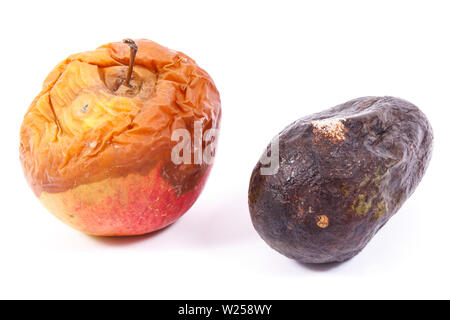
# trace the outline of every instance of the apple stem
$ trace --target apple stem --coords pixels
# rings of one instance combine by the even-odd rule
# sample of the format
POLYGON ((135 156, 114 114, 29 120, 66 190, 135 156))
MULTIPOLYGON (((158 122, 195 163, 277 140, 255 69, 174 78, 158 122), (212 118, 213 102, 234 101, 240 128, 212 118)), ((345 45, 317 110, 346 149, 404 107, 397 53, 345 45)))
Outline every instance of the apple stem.
POLYGON ((124 85, 130 88, 133 88, 130 84, 131 79, 134 66, 135 59, 138 49, 138 45, 131 39, 125 39, 124 38, 123 43, 127 44, 130 48, 130 58, 128 71, 126 79, 124 83, 124 85))

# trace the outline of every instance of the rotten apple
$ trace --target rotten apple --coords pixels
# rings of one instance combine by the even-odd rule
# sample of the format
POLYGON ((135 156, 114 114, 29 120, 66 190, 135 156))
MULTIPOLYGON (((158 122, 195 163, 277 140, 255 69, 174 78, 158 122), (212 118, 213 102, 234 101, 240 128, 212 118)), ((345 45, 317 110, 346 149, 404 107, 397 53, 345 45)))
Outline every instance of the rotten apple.
POLYGON ((42 90, 29 107, 22 124, 20 135, 20 157, 26 178, 34 192, 49 211, 69 225, 87 234, 107 236, 121 236, 145 234, 165 227, 174 222, 192 206, 201 192, 211 168, 221 115, 220 97, 211 77, 190 58, 183 53, 171 50, 148 40, 127 40, 104 45, 95 50, 72 55, 55 67, 44 81, 42 90), (198 149, 211 151, 209 159, 203 159, 204 154, 198 153, 198 149), (181 142, 183 148, 176 148, 181 142))

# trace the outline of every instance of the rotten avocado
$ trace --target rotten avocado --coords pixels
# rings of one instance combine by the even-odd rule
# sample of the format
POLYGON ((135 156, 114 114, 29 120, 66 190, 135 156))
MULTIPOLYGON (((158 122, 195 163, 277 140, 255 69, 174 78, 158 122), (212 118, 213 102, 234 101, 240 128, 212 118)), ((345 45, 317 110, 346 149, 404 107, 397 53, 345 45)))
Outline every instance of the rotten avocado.
MULTIPOLYGON (((279 141, 279 165, 277 173, 266 175, 261 173, 262 161, 258 162, 251 176, 249 191, 249 207, 253 225, 262 238, 274 249, 287 256, 303 263, 324 263, 345 261, 359 253, 377 232, 398 210, 415 189, 423 176, 431 157, 433 137, 432 129, 425 115, 414 105, 404 100, 391 97, 365 97, 350 101, 319 113, 297 120, 282 131, 277 137, 279 141)), ((265 152, 271 153, 271 144, 265 152)))

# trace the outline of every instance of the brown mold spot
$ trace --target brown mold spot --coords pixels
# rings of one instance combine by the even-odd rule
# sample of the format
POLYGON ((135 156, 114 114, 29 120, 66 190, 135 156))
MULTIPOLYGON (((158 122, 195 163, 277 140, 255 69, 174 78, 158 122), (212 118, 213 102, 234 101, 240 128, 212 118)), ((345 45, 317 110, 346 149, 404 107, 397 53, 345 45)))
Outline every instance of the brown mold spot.
POLYGON ((329 225, 329 220, 327 216, 325 215, 320 215, 316 217, 317 222, 317 226, 323 229, 327 228, 329 225))
POLYGON ((317 142, 320 138, 325 139, 335 144, 342 142, 346 140, 345 133, 349 130, 345 126, 343 122, 346 119, 325 119, 321 120, 312 121, 311 124, 314 127, 313 132, 316 137, 315 139, 317 142))

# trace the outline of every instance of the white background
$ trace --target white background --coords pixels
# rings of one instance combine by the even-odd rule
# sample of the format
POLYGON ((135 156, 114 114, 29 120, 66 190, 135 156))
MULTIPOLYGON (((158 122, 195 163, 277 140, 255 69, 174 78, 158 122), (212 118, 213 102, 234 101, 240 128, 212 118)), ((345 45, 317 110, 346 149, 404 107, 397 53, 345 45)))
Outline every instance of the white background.
POLYGON ((450 100, 450 6, 448 1, 195 1, 41 1, 3 1, 0 10, 1 111, 0 125, 2 146, 0 195, 0 298, 290 298, 449 298, 450 276, 449 238, 450 230, 449 196, 450 100), (188 54, 213 77, 222 96, 223 122, 216 163, 204 192, 189 212, 170 228, 152 235, 132 238, 94 238, 75 231, 60 222, 44 209, 26 184, 19 162, 19 128, 26 109, 37 94, 46 75, 61 60, 73 53, 93 49, 102 44, 127 38, 150 38, 161 44, 188 54), (343 264, 317 267, 302 265, 275 252, 262 241, 252 227, 247 206, 247 191, 250 174, 264 148, 274 135, 296 119, 358 97, 369 95, 394 95, 413 102, 425 112, 434 128, 435 138, 434 154, 428 172, 412 197, 358 256, 343 264))

